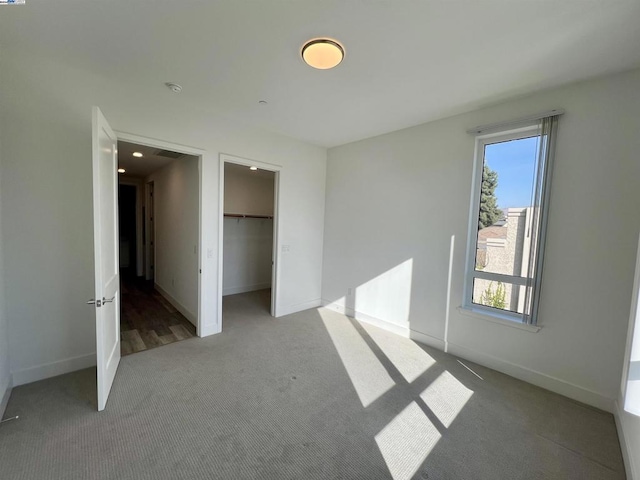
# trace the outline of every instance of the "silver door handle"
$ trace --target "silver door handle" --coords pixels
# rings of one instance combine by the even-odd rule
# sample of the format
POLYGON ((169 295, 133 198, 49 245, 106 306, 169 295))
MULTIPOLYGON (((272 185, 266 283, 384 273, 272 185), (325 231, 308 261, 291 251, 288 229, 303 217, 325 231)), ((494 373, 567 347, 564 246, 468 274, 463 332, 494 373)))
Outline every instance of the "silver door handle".
POLYGON ((90 299, 90 300, 86 302, 86 304, 91 305, 96 305, 97 307, 101 307, 102 303, 102 301, 100 300, 90 299))
POLYGON ((109 299, 108 299, 105 297, 103 297, 102 302, 104 304, 113 302, 115 298, 115 294, 114 296, 109 299))

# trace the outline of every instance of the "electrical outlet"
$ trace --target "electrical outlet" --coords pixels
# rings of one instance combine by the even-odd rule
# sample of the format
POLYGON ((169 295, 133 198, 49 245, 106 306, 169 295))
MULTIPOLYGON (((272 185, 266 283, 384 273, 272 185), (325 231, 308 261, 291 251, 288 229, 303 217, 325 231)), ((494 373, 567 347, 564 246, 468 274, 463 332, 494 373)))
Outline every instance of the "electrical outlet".
POLYGON ((212 248, 208 248, 207 251, 207 257, 208 259, 212 259, 213 257, 213 250, 212 248))
POLYGON ((291 245, 282 245, 281 250, 283 253, 287 253, 290 252, 291 245))

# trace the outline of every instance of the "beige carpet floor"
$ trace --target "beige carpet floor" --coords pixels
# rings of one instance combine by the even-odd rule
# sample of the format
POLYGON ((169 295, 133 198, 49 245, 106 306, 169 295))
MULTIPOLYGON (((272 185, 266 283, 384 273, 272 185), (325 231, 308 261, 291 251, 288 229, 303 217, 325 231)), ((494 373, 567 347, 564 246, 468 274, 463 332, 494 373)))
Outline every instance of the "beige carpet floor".
POLYGON ((19 415, 20 419, 0 425, 0 478, 15 480, 62 479, 431 479, 625 479, 613 416, 525 383, 323 309, 314 309, 274 320, 268 313, 268 290, 224 297, 224 333, 203 339, 196 338, 123 357, 105 412, 95 412, 95 369, 89 369, 15 388, 4 417, 19 415))

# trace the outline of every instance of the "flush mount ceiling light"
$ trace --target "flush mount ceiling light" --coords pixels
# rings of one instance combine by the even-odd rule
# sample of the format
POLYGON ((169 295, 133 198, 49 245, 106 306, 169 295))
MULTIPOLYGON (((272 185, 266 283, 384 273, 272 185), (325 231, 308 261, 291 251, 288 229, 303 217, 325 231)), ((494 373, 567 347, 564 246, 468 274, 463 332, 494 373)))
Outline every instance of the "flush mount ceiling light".
POLYGON ((259 170, 258 169, 256 166, 252 166, 251 165, 250 170, 255 171, 259 170))
POLYGON ((302 47, 301 54, 304 61, 313 68, 320 69, 330 69, 335 67, 340 64, 344 57, 344 48, 337 41, 325 38, 318 38, 309 41, 302 47))
POLYGON ((139 158, 143 157, 143 154, 140 152, 133 152, 132 156, 139 158))
POLYGON ((118 173, 122 174, 126 172, 127 171, 123 168, 118 168, 117 171, 118 173))

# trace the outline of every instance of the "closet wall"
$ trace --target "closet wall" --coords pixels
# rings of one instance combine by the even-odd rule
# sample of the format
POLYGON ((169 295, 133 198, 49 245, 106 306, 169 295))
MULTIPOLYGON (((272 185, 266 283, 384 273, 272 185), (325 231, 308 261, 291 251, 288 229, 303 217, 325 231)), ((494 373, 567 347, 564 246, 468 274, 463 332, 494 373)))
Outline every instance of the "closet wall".
POLYGON ((274 201, 274 173, 260 170, 252 171, 245 166, 226 163, 224 182, 224 224, 223 295, 242 293, 271 287, 274 201))

